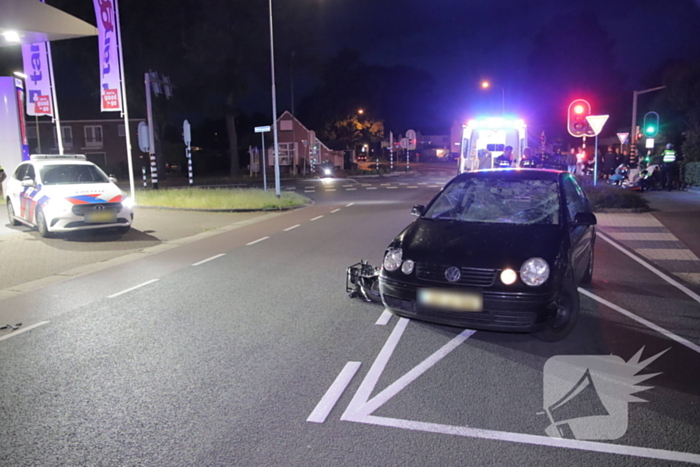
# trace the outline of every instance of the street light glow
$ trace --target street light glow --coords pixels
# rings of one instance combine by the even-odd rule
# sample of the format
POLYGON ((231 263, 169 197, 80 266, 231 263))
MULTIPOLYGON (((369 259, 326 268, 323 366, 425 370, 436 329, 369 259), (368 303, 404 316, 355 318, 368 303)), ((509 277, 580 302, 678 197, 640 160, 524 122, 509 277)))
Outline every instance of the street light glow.
POLYGON ((358 114, 362 115, 363 113, 364 115, 364 111, 363 109, 359 109, 358 112, 358 114))
POLYGON ((488 81, 484 81, 481 83, 481 87, 484 89, 485 89, 489 88, 490 84, 488 81))

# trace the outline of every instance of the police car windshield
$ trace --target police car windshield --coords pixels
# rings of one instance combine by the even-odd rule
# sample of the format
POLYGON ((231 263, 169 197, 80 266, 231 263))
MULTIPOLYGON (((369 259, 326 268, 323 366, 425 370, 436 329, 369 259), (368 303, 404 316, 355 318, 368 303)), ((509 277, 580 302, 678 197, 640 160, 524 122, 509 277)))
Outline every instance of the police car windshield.
POLYGON ((105 174, 97 167, 93 165, 77 164, 58 164, 56 165, 46 165, 40 169, 41 179, 44 185, 84 184, 105 183, 110 183, 105 174))

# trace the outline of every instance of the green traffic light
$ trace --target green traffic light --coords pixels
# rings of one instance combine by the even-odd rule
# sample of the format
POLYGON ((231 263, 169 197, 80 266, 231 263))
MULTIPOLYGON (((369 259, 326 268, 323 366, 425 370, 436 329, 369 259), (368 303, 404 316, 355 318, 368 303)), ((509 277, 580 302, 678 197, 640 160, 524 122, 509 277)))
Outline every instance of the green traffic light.
POLYGON ((651 126, 650 126, 646 128, 646 132, 649 134, 650 134, 654 133, 655 129, 655 127, 651 126))

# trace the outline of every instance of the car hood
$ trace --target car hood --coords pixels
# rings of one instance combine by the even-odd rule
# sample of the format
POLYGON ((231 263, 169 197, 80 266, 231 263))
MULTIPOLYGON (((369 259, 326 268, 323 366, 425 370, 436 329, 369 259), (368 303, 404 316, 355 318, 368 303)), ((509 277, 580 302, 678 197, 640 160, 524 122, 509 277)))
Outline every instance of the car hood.
POLYGON ((96 184, 68 185, 41 185, 40 190, 41 194, 49 199, 66 199, 73 204, 91 204, 113 202, 120 202, 125 198, 124 194, 117 186, 112 183, 98 183, 96 184))
POLYGON ((396 238, 395 246, 403 248, 403 258, 418 262, 479 268, 502 269, 508 267, 518 270, 524 261, 533 257, 541 257, 552 265, 560 252, 564 234, 562 226, 541 225, 487 224, 417 219, 396 238))

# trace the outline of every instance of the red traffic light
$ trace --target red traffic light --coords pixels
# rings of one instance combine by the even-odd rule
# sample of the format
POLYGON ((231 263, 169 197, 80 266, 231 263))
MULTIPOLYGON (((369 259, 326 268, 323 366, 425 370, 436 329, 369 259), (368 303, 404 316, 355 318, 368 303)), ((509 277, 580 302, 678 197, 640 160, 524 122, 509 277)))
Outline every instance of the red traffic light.
POLYGON ((568 108, 567 123, 568 130, 571 135, 576 137, 589 136, 594 136, 595 134, 590 128, 586 119, 587 116, 591 115, 591 106, 589 102, 583 99, 577 99, 570 103, 568 108))

